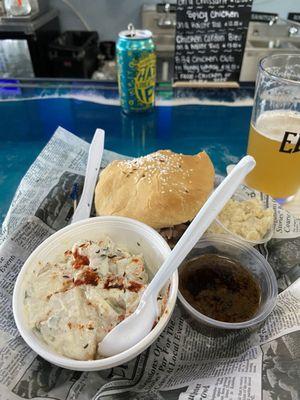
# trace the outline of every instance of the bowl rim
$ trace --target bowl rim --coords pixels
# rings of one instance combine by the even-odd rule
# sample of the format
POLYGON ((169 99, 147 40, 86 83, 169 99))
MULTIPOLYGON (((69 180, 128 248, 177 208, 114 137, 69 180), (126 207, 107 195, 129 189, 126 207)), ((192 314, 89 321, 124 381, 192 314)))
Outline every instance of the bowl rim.
POLYGON ((236 323, 223 322, 209 317, 199 312, 191 305, 188 302, 181 293, 178 287, 178 297, 183 306, 196 318, 198 322, 201 322, 216 328, 220 328, 225 330, 229 330, 249 328, 263 322, 273 310, 277 302, 278 288, 276 277, 271 266, 259 251, 253 247, 235 238, 226 238, 221 234, 209 234, 200 239, 198 242, 216 243, 224 242, 228 245, 234 247, 238 247, 243 250, 247 250, 255 256, 262 264, 270 284, 270 299, 269 304, 262 313, 259 313, 249 320, 236 323))
MULTIPOLYGON (((253 246, 260 244, 263 244, 267 242, 273 237, 274 231, 274 217, 273 219, 273 223, 271 227, 265 236, 260 240, 256 240, 256 241, 244 238, 228 229, 220 220, 217 215, 216 219, 215 217, 215 222, 221 226, 224 231, 224 235, 229 235, 234 238, 236 239, 252 245, 253 246)), ((257 196, 253 197, 249 196, 245 193, 241 191, 236 191, 231 198, 232 199, 236 198, 234 197, 238 197, 241 199, 246 200, 250 200, 254 198, 258 199, 258 197, 257 196)), ((272 205, 266 205, 266 204, 262 202, 264 209, 272 209, 272 205)))
POLYGON ((67 226, 59 230, 46 239, 32 252, 23 265, 16 280, 14 287, 12 303, 13 313, 16 325, 20 334, 29 347, 43 358, 52 363, 61 367, 74 370, 85 371, 93 371, 110 368, 121 364, 134 358, 152 344, 164 329, 170 319, 176 303, 178 288, 178 271, 173 274, 171 279, 168 300, 166 304, 166 309, 158 322, 148 335, 134 346, 127 350, 114 356, 101 359, 83 361, 69 358, 58 354, 45 344, 41 345, 39 340, 26 325, 26 322, 22 312, 21 295, 20 295, 24 277, 27 271, 36 255, 62 235, 80 226, 113 221, 123 222, 141 228, 148 233, 150 237, 155 236, 161 248, 163 256, 167 256, 171 250, 167 243, 158 232, 149 226, 139 221, 127 217, 111 216, 100 216, 82 220, 67 226))

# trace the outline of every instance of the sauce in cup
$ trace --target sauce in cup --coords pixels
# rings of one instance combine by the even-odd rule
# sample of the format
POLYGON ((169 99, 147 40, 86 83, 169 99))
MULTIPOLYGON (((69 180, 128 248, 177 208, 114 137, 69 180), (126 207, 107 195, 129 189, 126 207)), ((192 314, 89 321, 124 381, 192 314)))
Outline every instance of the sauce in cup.
POLYGON ((181 293, 191 306, 201 313, 209 317, 219 321, 234 323, 239 322, 246 321, 252 318, 258 310, 260 305, 261 291, 259 284, 253 275, 237 261, 226 257, 214 254, 204 254, 196 258, 190 260, 183 265, 179 273, 179 287, 181 293))

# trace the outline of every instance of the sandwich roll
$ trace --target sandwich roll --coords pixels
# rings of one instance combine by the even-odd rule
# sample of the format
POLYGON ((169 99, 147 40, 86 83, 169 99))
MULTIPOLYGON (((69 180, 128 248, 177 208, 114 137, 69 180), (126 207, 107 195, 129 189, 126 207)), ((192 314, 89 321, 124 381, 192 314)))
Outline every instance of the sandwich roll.
POLYGON ((133 218, 145 223, 156 229, 170 227, 191 221, 205 202, 214 187, 214 167, 209 157, 204 151, 193 156, 174 153, 169 150, 161 150, 143 157, 127 160, 116 160, 109 164, 101 173, 95 192, 95 206, 97 215, 115 215, 133 218))

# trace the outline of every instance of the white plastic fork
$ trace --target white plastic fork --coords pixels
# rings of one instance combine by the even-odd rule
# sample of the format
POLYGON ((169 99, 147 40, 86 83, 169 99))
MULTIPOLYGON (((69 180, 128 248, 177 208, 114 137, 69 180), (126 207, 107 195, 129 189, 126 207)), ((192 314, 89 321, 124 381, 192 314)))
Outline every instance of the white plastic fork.
POLYGON ((87 164, 84 185, 81 197, 77 207, 73 215, 72 223, 79 221, 83 219, 89 218, 93 199, 94 191, 97 180, 99 174, 101 162, 103 154, 104 147, 105 131, 101 129, 96 129, 93 139, 90 145, 87 164))
POLYGON ((116 326, 107 334, 99 345, 99 351, 102 356, 112 356, 120 353, 132 347, 145 337, 151 330, 155 321, 159 317, 157 298, 161 290, 216 217, 236 190, 245 177, 255 167, 255 161, 253 157, 245 155, 215 190, 208 199, 164 262, 142 295, 140 302, 135 312, 116 326))

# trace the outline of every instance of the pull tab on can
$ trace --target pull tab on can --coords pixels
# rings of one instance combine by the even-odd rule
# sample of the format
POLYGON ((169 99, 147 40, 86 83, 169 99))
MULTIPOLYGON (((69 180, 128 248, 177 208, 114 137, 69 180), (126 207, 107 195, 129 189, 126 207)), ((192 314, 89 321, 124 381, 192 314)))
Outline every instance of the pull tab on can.
POLYGON ((136 31, 134 25, 131 23, 129 23, 127 28, 129 33, 129 36, 132 37, 136 36, 136 31))

